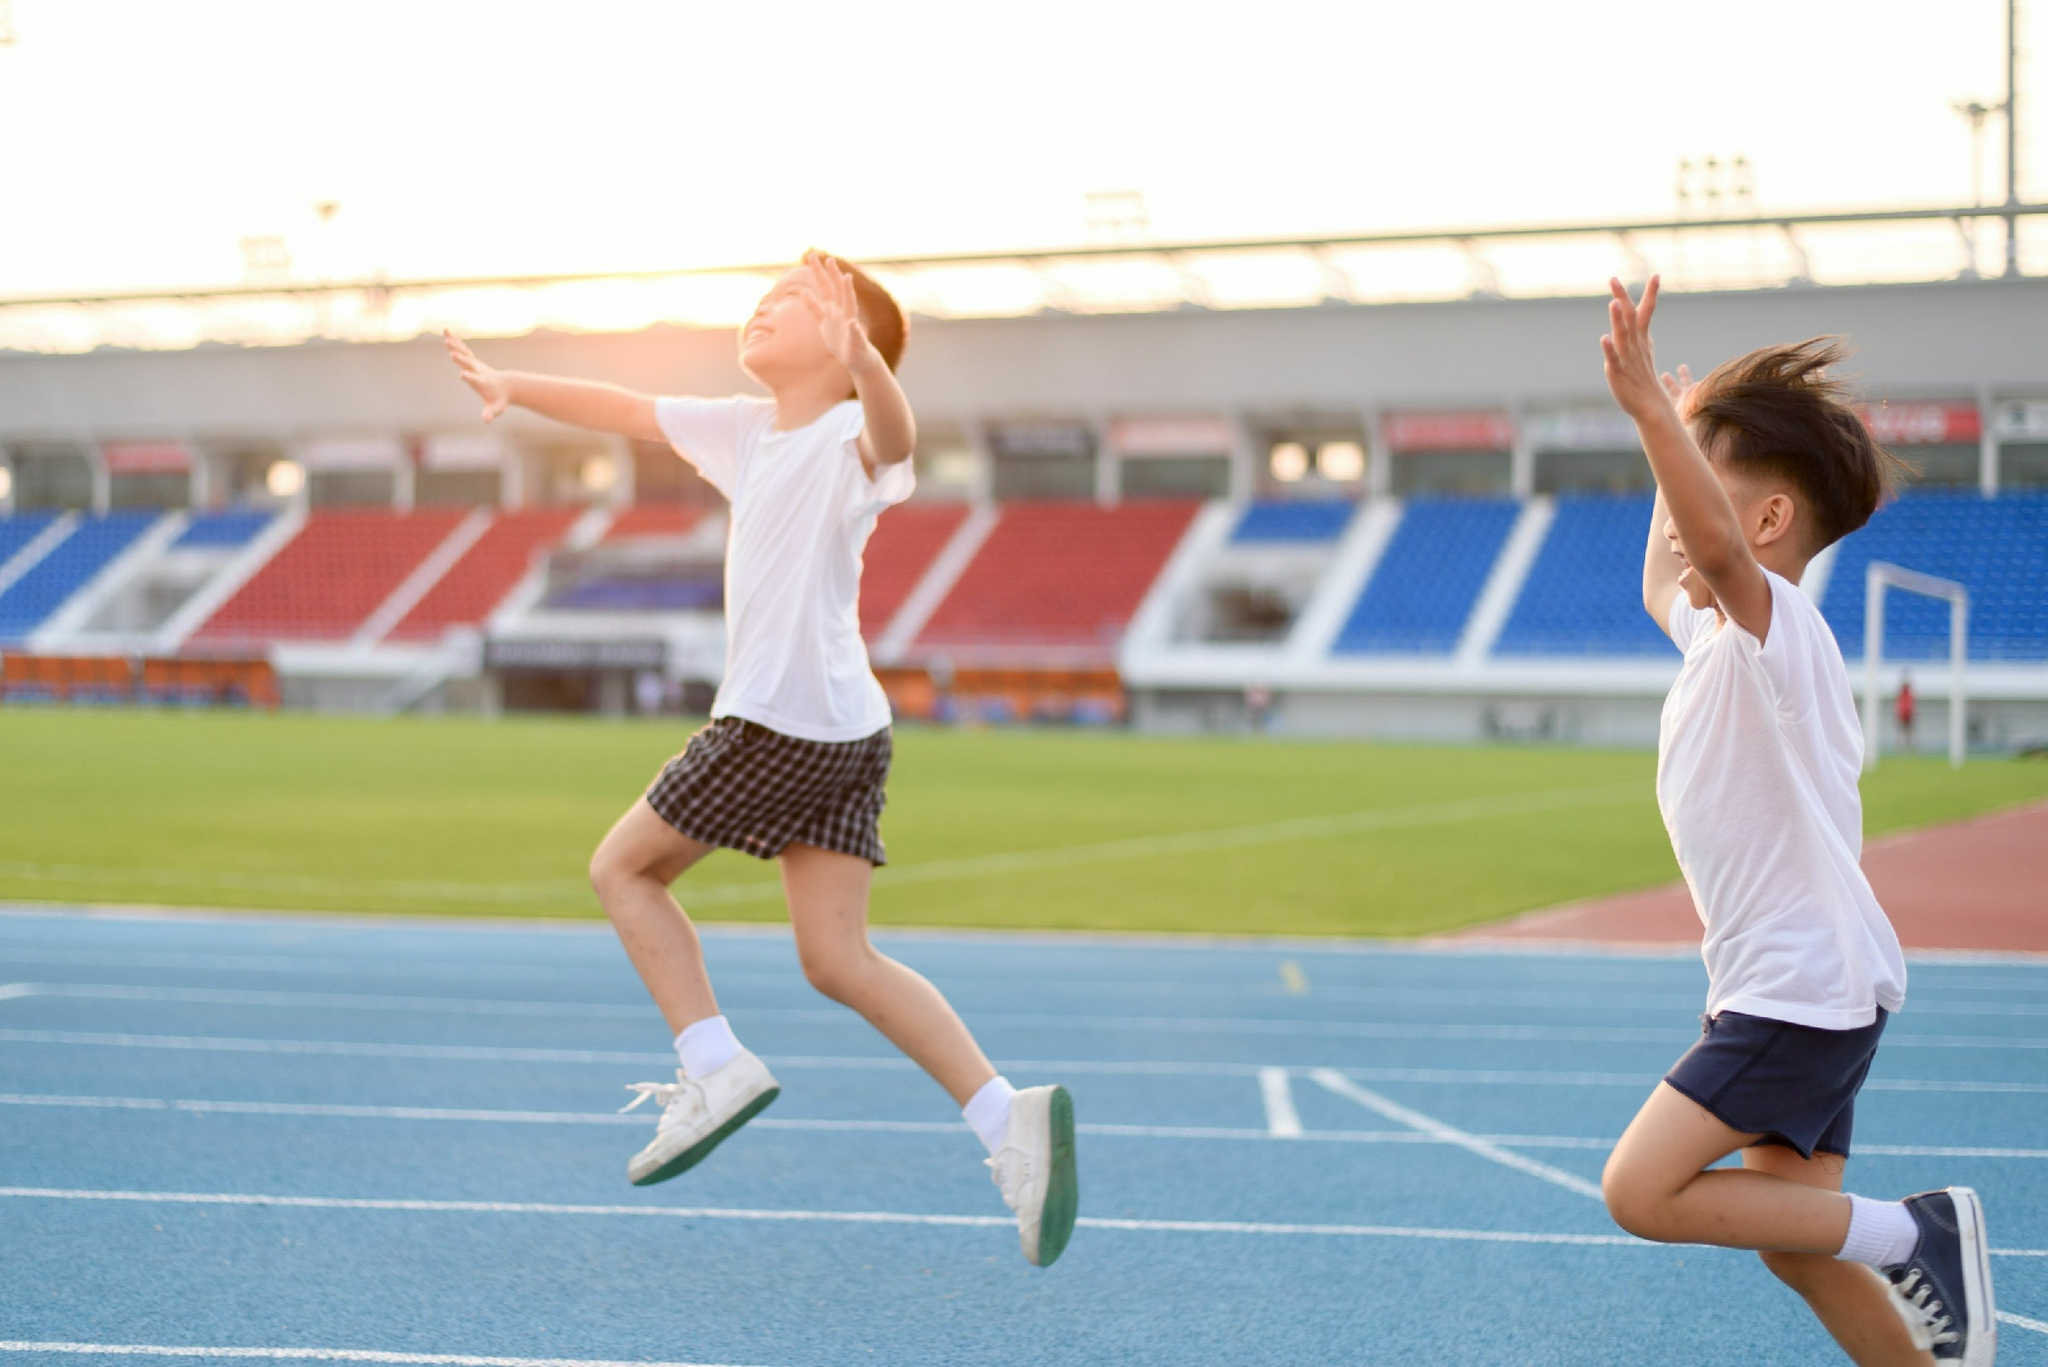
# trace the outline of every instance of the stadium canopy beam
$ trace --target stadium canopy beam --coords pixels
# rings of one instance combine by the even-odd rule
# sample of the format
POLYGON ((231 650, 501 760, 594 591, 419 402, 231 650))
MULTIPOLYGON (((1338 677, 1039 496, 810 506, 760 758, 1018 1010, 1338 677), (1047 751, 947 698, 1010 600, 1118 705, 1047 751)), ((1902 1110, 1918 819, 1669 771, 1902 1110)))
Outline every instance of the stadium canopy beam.
MULTIPOLYGON (((1040 270, 1053 264, 1122 259, 1129 260, 1284 251, 1324 252, 1340 249, 1436 244, 1466 249, 1463 244, 1536 239, 1728 230, 1774 225, 1790 234, 1793 228, 1989 218, 2004 220, 2015 232, 2019 218, 2048 214, 2048 203, 2009 203, 1995 206, 1842 212, 1715 219, 1661 219, 1614 223, 1560 223, 1472 229, 1445 229, 1308 237, 1239 238, 1112 244, 899 256, 862 256, 863 266, 889 271, 1013 265, 1040 270)), ((250 283, 126 291, 0 296, 0 308, 82 306, 365 293, 384 298, 399 292, 531 287, 600 282, 734 276, 774 277, 789 267, 787 262, 590 272, 250 283)))

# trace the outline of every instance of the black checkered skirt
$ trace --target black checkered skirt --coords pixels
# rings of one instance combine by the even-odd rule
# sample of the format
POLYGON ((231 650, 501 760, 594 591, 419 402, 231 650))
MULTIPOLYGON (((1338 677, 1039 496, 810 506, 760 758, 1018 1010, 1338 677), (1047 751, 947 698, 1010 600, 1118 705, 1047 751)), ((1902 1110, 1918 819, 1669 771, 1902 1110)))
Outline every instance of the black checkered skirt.
POLYGON ((888 728, 851 742, 821 742, 792 737, 738 717, 723 717, 696 732, 682 752, 664 765, 645 797, 655 812, 682 834, 701 843, 772 860, 793 842, 864 858, 878 866, 887 862, 878 827, 892 753, 892 734, 888 728))

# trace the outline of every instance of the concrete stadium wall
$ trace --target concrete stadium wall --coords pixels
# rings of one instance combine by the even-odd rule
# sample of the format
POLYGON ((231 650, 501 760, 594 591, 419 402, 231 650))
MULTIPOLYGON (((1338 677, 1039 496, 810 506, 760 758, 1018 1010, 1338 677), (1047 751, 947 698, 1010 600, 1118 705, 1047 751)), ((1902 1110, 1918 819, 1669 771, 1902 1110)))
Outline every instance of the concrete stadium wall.
MULTIPOLYGON (((1599 300, 1581 298, 1090 316, 917 322, 903 378, 926 422, 1189 413, 1259 414, 1368 413, 1387 407, 1605 403, 1595 341, 1605 322, 1599 300)), ((79 356, 0 354, 0 442, 130 436, 310 435, 462 431, 476 426, 476 410, 431 337, 400 344, 311 343, 275 348, 202 347, 180 352, 103 351, 79 356)), ((1758 345, 1833 331, 1858 344, 1857 371, 1873 397, 2048 397, 2048 279, 1669 295, 1659 322, 1660 357, 1702 368, 1758 345)), ((732 332, 662 327, 635 334, 534 336, 480 342, 478 350, 497 365, 610 380, 657 392, 729 393, 753 388, 736 367, 732 332)), ((517 412, 504 421, 512 435, 560 429, 517 412)))

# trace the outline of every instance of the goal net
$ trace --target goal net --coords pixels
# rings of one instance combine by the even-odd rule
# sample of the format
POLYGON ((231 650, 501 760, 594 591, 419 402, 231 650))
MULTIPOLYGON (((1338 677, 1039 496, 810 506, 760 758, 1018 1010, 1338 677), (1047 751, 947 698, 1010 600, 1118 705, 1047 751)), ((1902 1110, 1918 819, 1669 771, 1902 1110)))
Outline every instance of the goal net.
POLYGON ((1962 767, 1965 747, 1965 668, 1967 652, 1969 597, 1965 584, 1874 560, 1866 566, 1865 677, 1863 712, 1866 772, 1875 769, 1879 758, 1883 695, 1882 682, 1886 594, 1891 589, 1946 600, 1950 606, 1949 756, 1952 767, 1962 767))

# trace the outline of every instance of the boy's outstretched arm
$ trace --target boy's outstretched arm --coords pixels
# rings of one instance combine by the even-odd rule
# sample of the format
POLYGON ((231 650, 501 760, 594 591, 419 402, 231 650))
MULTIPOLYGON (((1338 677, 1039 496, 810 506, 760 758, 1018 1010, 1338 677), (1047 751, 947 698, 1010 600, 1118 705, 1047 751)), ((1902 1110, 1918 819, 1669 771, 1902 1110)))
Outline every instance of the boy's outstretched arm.
POLYGON ((462 339, 444 330, 444 342, 463 379, 483 400, 482 417, 488 424, 514 404, 569 425, 653 441, 665 440, 655 417, 654 397, 605 383, 581 381, 514 371, 501 371, 482 362, 462 339))
MULTIPOLYGON (((1670 608, 1682 591, 1679 585, 1682 564, 1674 553, 1665 532, 1670 513, 1663 492, 1658 488, 1649 525, 1643 570, 1642 593, 1645 609, 1661 630, 1670 633, 1670 608)), ((1693 384, 1689 369, 1681 364, 1675 377, 1667 372, 1659 378, 1684 417, 1687 398, 1693 384)))
POLYGON ((812 250, 804 257, 815 283, 800 296, 818 323, 826 348, 848 371, 863 409, 864 426, 858 442, 863 464, 871 478, 881 466, 898 463, 912 455, 916 439, 915 422, 908 399, 884 358, 869 339, 860 320, 852 277, 829 256, 812 250))
POLYGON ((1650 329, 1659 291, 1659 279, 1653 275, 1639 303, 1632 302, 1619 280, 1611 280, 1610 333, 1601 339, 1606 379, 1618 404, 1635 422, 1648 460, 1688 563, 1707 585, 1723 613, 1760 640, 1766 639, 1771 617, 1771 589, 1765 573, 1752 554, 1733 505, 1656 371, 1650 329))

